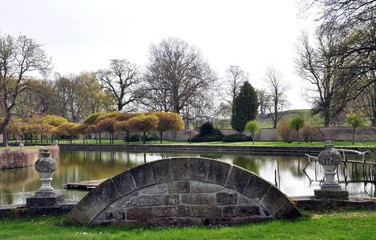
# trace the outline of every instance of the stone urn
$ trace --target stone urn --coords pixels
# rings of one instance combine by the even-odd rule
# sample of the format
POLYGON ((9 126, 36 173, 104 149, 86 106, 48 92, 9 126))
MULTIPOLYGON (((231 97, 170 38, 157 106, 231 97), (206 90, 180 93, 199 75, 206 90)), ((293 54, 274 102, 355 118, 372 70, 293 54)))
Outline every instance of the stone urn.
POLYGON ((338 189, 339 191, 340 187, 338 183, 335 179, 334 177, 336 173, 336 170, 342 158, 340 153, 335 149, 333 148, 333 144, 329 141, 327 141, 325 145, 325 150, 321 151, 317 158, 320 165, 323 167, 324 171, 324 181, 322 185, 322 188, 338 189))
POLYGON ((39 207, 52 206, 58 204, 64 200, 62 195, 58 195, 54 189, 51 185, 52 177, 53 172, 57 169, 57 161, 51 157, 50 158, 50 153, 48 149, 40 149, 40 157, 35 163, 35 169, 40 175, 40 179, 42 186, 35 192, 35 196, 26 199, 26 205, 29 207, 39 207))
POLYGON ((52 180, 52 175, 55 170, 56 170, 57 166, 57 161, 51 157, 50 158, 50 153, 48 149, 41 149, 41 156, 35 163, 35 169, 40 175, 40 180, 42 184, 42 186, 37 190, 36 195, 37 196, 45 197, 54 195, 55 191, 50 184, 52 180))
POLYGON ((341 187, 335 179, 336 170, 342 159, 341 155, 333 146, 332 141, 326 141, 325 148, 318 156, 317 159, 319 163, 322 167, 324 171, 324 181, 321 186, 321 189, 315 191, 315 196, 319 198, 348 198, 348 192, 344 190, 341 190, 341 187))

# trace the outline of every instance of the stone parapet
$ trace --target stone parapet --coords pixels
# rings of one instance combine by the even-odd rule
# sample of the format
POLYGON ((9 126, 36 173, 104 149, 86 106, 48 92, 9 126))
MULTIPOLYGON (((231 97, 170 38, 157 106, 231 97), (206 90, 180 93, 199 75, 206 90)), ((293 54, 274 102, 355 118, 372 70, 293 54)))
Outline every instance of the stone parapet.
POLYGON ((289 198, 271 184, 255 174, 234 165, 206 158, 172 158, 152 162, 130 169, 104 182, 94 189, 80 201, 78 205, 67 215, 66 222, 76 224, 106 224, 110 223, 118 225, 230 225, 284 218, 295 218, 301 215, 299 211, 289 198))

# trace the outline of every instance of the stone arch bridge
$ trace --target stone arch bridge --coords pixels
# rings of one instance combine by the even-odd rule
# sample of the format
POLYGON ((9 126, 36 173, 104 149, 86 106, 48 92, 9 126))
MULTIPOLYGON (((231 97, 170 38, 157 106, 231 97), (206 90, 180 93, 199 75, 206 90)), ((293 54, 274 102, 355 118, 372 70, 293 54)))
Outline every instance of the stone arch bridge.
POLYGON ((156 225, 160 226, 173 225, 229 225, 249 223, 284 218, 296 218, 302 215, 287 196, 271 184, 253 173, 237 166, 208 158, 168 158, 144 164, 128 170, 107 180, 88 193, 70 212, 66 218, 66 222, 78 225, 91 224, 143 225, 156 225))

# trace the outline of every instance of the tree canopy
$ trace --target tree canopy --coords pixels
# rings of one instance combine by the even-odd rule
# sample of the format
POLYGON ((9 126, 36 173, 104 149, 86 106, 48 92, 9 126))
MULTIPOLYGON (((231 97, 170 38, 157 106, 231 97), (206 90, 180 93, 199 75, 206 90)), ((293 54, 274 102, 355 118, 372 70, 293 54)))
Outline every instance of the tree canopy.
POLYGON ((233 105, 232 112, 231 124, 233 129, 237 131, 242 132, 244 129, 247 122, 255 119, 257 115, 257 111, 259 104, 256 90, 255 90, 251 84, 247 80, 242 86, 239 93, 236 97, 233 105))

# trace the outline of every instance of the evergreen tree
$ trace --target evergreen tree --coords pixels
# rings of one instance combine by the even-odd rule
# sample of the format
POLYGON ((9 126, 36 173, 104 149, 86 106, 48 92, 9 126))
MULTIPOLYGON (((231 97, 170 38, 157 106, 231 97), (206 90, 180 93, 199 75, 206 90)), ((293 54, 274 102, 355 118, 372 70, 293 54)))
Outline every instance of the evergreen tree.
POLYGON ((252 86, 249 82, 245 82, 242 86, 239 93, 235 98, 232 110, 232 114, 231 125, 233 129, 241 133, 244 129, 247 122, 255 119, 257 115, 257 111, 259 104, 256 90, 252 86))

